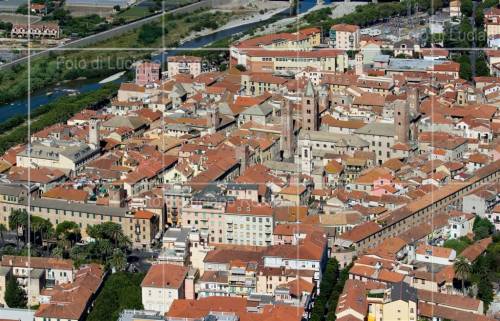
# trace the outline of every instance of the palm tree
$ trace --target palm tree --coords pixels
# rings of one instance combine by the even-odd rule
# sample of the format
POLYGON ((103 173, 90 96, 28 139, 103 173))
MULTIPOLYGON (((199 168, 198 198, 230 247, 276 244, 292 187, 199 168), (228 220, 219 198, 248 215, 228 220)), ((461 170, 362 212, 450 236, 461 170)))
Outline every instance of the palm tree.
POLYGON ((69 221, 64 221, 60 223, 59 223, 56 228, 56 233, 57 237, 61 240, 63 244, 67 245, 72 246, 77 242, 78 242, 81 237, 80 227, 77 223, 69 221))
POLYGON ((112 222, 107 222, 103 224, 102 225, 104 230, 104 234, 108 236, 109 236, 110 241, 112 241, 115 247, 118 245, 118 241, 119 241, 123 234, 122 230, 120 225, 112 222))
POLYGON ((116 271, 121 271, 125 270, 126 266, 126 258, 122 250, 116 248, 113 252, 113 256, 112 256, 110 261, 112 267, 114 267, 116 271))
POLYGON ((455 277, 460 280, 461 280, 462 290, 465 294, 465 281, 469 279, 472 272, 472 267, 470 263, 467 259, 462 256, 459 256, 455 261, 453 267, 454 267, 455 277))
POLYGON ((41 242, 43 247, 43 245, 45 240, 51 233, 53 229, 52 224, 49 219, 44 219, 40 217, 36 216, 32 216, 31 221, 31 229, 34 235, 35 238, 37 234, 38 234, 40 238, 40 242, 41 242))
POLYGON ((19 249, 19 228, 20 230, 21 228, 24 241, 26 241, 26 237, 25 237, 27 226, 28 226, 29 216, 26 210, 19 210, 15 209, 17 210, 13 210, 9 217, 9 226, 10 230, 14 230, 16 233, 17 249, 19 249))
POLYGON ((104 262, 110 256, 113 251, 114 248, 111 242, 110 241, 105 239, 106 240, 100 240, 95 243, 97 248, 99 249, 100 253, 101 260, 104 262))

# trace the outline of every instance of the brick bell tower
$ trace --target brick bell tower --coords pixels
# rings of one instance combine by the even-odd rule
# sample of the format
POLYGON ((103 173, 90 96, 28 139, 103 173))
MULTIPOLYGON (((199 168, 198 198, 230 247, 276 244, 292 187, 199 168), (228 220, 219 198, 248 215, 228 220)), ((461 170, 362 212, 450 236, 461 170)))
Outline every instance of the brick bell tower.
POLYGON ((304 92, 302 96, 302 129, 309 131, 318 131, 318 126, 319 102, 319 98, 317 94, 311 81, 308 81, 304 92))

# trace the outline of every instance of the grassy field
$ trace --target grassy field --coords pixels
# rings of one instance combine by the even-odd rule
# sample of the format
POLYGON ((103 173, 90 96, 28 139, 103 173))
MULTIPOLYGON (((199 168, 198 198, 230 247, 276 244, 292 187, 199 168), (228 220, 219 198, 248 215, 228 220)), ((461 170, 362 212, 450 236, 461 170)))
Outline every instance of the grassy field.
POLYGON ((146 7, 133 6, 125 10, 124 10, 117 14, 117 18, 123 18, 126 22, 138 19, 152 14, 150 10, 146 7))

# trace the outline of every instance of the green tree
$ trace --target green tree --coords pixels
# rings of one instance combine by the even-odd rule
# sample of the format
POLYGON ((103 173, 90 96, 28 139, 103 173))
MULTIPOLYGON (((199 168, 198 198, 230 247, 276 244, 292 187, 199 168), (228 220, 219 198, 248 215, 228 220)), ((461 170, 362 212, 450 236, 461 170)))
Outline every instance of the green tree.
POLYGON ((16 13, 24 15, 27 15, 28 13, 28 8, 26 4, 24 4, 20 6, 16 9, 16 13))
POLYGON ((139 310, 143 309, 141 297, 141 289, 140 285, 144 277, 144 273, 133 273, 119 272, 109 276, 106 280, 101 291, 95 301, 94 307, 93 308, 86 319, 88 321, 117 320, 121 312, 125 309, 135 309, 139 310))
POLYGON ((45 241, 45 240, 49 238, 53 233, 53 228, 52 224, 49 219, 44 219, 40 217, 36 216, 31 216, 31 222, 30 227, 36 241, 38 235, 40 241, 43 246, 45 241))
POLYGON ((489 276, 483 274, 479 279, 479 281, 477 285, 478 290, 478 294, 477 294, 479 299, 484 302, 484 307, 485 311, 488 310, 489 305, 493 302, 494 298, 494 293, 492 285, 492 280, 490 280, 489 276))
POLYGON ((113 222, 106 222, 96 225, 90 226, 86 229, 89 236, 97 240, 108 240, 116 247, 124 248, 128 248, 131 243, 129 239, 124 235, 121 225, 113 222))
POLYGON ((473 5, 472 0, 462 0, 461 3, 460 9, 462 14, 463 15, 467 17, 471 17, 473 12, 473 5))
POLYGON ((68 248, 68 243, 70 248, 81 239, 81 234, 79 225, 77 223, 70 221, 63 221, 56 226, 56 235, 58 239, 62 241, 62 243, 66 245, 65 248, 68 248))
POLYGON ((242 72, 246 71, 246 67, 244 65, 238 64, 235 66, 236 69, 242 72))
POLYGON ((143 44, 152 44, 158 40, 163 34, 162 30, 163 30, 161 27, 155 24, 147 24, 143 26, 142 26, 139 32, 138 36, 138 40, 143 44))
POLYGON ((57 246, 53 248, 51 254, 53 257, 60 258, 64 258, 64 248, 60 247, 61 246, 57 246))
POLYGON ((455 260, 454 265, 453 264, 455 274, 455 278, 461 281, 461 288, 464 293, 465 293, 465 281, 469 280, 470 277, 472 272, 472 268, 470 262, 465 258, 461 256, 460 256, 455 260))
POLYGON ((9 308, 26 308, 27 300, 26 294, 23 289, 19 286, 15 277, 11 276, 9 278, 6 286, 4 298, 6 303, 9 308))
POLYGON ((28 224, 29 216, 26 210, 22 209, 23 210, 15 209, 17 210, 13 210, 9 217, 9 226, 10 230, 12 230, 16 232, 16 237, 17 247, 19 250, 19 241, 20 237, 19 234, 19 230, 21 230, 21 235, 23 236, 23 240, 26 241, 26 237, 25 236, 28 224))
POLYGON ((126 258, 122 250, 118 249, 114 249, 112 257, 110 261, 111 266, 115 268, 116 271, 124 271, 126 267, 127 263, 126 258))
POLYGON ((479 56, 476 60, 476 75, 474 76, 488 76, 490 75, 490 71, 488 66, 484 58, 485 57, 479 56))
POLYGON ((0 238, 2 243, 2 247, 4 244, 4 233, 8 232, 7 231, 7 229, 5 225, 0 223, 0 238))
POLYGON ((482 27, 484 22, 484 9, 482 4, 478 4, 476 7, 475 16, 475 23, 477 27, 482 27))
POLYGON ((474 237, 476 241, 477 240, 483 239, 492 235, 495 229, 494 225, 486 218, 476 217, 473 226, 474 237))

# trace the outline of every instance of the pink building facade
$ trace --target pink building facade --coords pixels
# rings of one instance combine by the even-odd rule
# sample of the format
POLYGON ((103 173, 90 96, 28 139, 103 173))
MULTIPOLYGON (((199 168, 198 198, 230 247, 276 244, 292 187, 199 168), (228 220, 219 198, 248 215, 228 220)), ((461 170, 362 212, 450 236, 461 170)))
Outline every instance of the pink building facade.
POLYGON ((160 64, 151 62, 143 62, 138 64, 136 68, 136 77, 135 81, 137 85, 143 86, 150 83, 158 82, 161 78, 161 68, 160 64))

